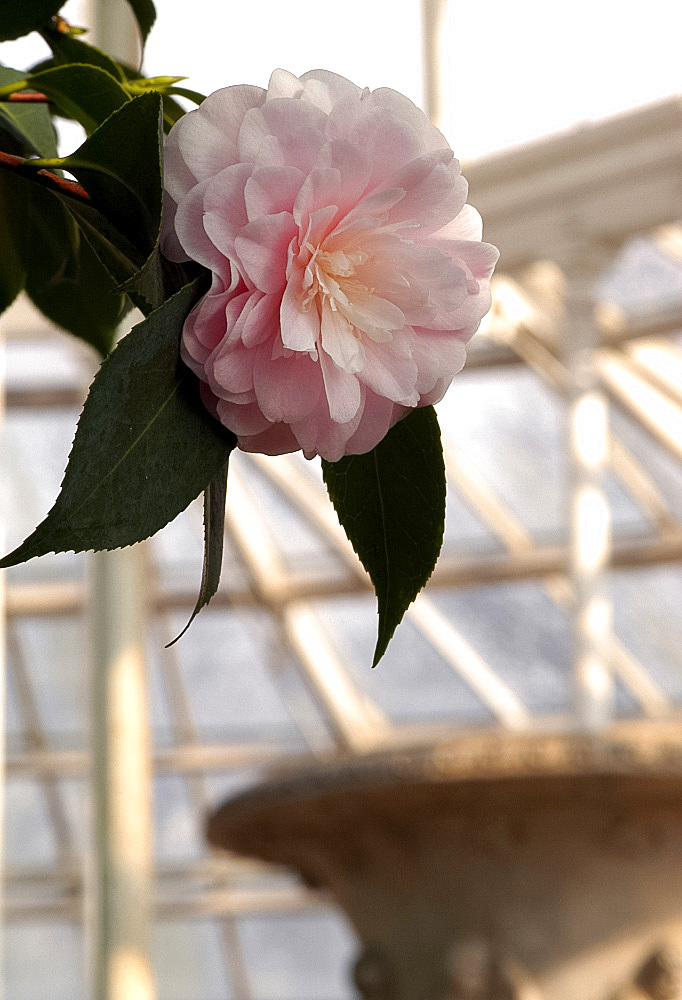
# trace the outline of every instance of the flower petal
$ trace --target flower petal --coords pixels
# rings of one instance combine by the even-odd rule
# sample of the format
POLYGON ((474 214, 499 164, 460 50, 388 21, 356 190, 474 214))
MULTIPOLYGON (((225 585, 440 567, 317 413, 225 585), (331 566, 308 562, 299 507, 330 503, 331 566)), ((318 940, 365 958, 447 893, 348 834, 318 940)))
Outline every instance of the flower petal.
POLYGON ((349 423, 356 416, 362 400, 361 388, 357 377, 338 367, 325 351, 320 351, 320 362, 329 412, 332 421, 341 424, 349 423))
POLYGON ((314 352, 320 332, 320 318, 316 307, 313 303, 310 308, 304 309, 301 301, 302 291, 299 277, 298 281, 290 278, 286 286, 282 299, 280 311, 281 340, 284 347, 293 351, 314 352))
POLYGON ((225 256, 234 257, 236 253, 234 243, 235 238, 242 228, 248 223, 248 219, 244 197, 245 185, 252 173, 251 164, 235 164, 220 171, 217 175, 205 182, 203 204, 203 227, 213 243, 225 256))
POLYGON ((284 211, 291 212, 298 193, 305 179, 303 172, 292 166, 267 166, 254 169, 244 186, 244 202, 249 222, 265 215, 272 215, 284 211))
POLYGON ((255 392, 259 407, 266 418, 273 423, 282 422, 290 424, 304 419, 315 407, 323 388, 319 365, 306 354, 296 353, 273 360, 265 349, 256 352, 256 358, 253 371, 255 392))
POLYGON ((390 224, 401 222, 411 225, 410 240, 420 240, 422 236, 443 226, 461 211, 466 201, 468 186, 460 172, 458 163, 453 157, 452 150, 441 150, 419 157, 389 176, 386 181, 386 188, 402 187, 405 191, 405 197, 390 210, 388 220, 390 224))
POLYGON ((175 231, 180 244, 190 258, 227 278, 230 266, 226 257, 211 239, 204 227, 204 196, 207 188, 213 181, 209 178, 194 187, 178 206, 174 221, 175 231))
POLYGON ((258 87, 240 85, 219 90, 207 97, 198 109, 183 116, 172 130, 177 133, 178 147, 185 163, 198 181, 213 176, 225 167, 239 161, 238 138, 243 118, 248 111, 259 107, 265 100, 265 91, 258 87))
POLYGON ((366 364, 358 378, 376 393, 400 404, 411 407, 416 406, 420 400, 416 387, 418 373, 417 366, 412 356, 412 347, 415 339, 413 331, 408 328, 395 333, 389 348, 382 344, 376 344, 369 339, 365 341, 366 364))
POLYGON ((308 101, 328 114, 339 101, 347 99, 359 99, 362 92, 361 88, 342 76, 325 70, 314 70, 306 73, 299 79, 303 85, 302 99, 308 101))
POLYGON ((266 292, 276 292, 284 286, 286 279, 287 249, 297 230, 292 216, 289 212, 282 212, 275 215, 269 215, 253 221, 244 226, 235 240, 235 249, 246 273, 258 288, 266 292))
POLYGON ((362 370, 364 366, 365 357, 363 345, 352 324, 336 310, 331 308, 330 303, 326 300, 322 307, 321 318, 321 342, 322 348, 331 358, 338 367, 349 373, 355 373, 362 370))

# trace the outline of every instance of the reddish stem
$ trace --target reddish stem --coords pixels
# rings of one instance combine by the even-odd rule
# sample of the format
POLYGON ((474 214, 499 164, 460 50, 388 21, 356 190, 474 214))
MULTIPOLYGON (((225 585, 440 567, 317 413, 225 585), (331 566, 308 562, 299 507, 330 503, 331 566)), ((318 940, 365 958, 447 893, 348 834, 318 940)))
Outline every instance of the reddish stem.
POLYGON ((38 92, 29 92, 21 91, 9 95, 1 100, 14 103, 50 103, 50 99, 45 94, 38 92))
MULTIPOLYGON (((45 169, 38 169, 37 175, 44 178, 49 182, 51 186, 55 186, 70 196, 77 196, 89 201, 90 197, 87 191, 80 185, 76 182, 69 179, 64 178, 45 169)), ((9 167, 20 170, 22 174, 27 174, 29 170, 33 175, 33 170, 27 166, 28 161, 16 155, 0 151, 0 164, 4 164, 9 167)))

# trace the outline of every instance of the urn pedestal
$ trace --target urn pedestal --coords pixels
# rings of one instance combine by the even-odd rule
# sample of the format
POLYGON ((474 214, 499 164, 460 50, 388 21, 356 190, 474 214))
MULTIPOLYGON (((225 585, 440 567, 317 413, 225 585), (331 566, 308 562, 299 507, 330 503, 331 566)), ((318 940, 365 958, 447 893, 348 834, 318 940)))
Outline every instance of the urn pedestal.
POLYGON ((227 802, 209 821, 208 837, 214 845, 295 868, 309 884, 326 887, 354 925, 364 947, 352 972, 360 995, 375 1000, 621 1000, 632 998, 680 999, 679 949, 682 944, 682 735, 680 726, 643 724, 610 728, 608 734, 472 735, 413 749, 392 750, 342 762, 322 763, 281 774, 227 802))

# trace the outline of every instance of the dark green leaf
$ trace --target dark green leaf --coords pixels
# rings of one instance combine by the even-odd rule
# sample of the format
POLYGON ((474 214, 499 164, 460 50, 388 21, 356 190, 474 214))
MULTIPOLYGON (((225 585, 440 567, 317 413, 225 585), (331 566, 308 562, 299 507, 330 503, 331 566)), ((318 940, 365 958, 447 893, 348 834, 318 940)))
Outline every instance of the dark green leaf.
POLYGON ((26 215, 23 221, 25 230, 24 255, 27 273, 26 290, 34 303, 50 320, 91 345, 104 357, 112 349, 115 333, 129 306, 128 299, 117 291, 117 284, 97 258, 87 241, 81 239, 75 221, 59 200, 51 193, 35 185, 30 185, 26 215))
POLYGON ((183 97, 191 101, 197 105, 201 105, 206 98, 205 95, 190 89, 182 87, 178 87, 172 86, 165 92, 169 94, 183 97))
POLYGON ((26 76, 32 88, 43 93, 53 101, 57 113, 80 123, 88 133, 92 133, 115 111, 129 100, 129 96, 119 81, 104 70, 97 67, 81 64, 70 64, 56 67, 26 76))
POLYGON ((406 610, 430 577, 442 545, 445 511, 445 473, 438 420, 432 407, 417 408, 392 428, 383 441, 367 454, 346 457, 335 463, 322 462, 324 480, 341 524, 373 583, 378 601, 379 625, 373 665, 378 663, 406 610))
POLYGON ((156 12, 154 4, 151 0, 128 0, 138 23, 142 37, 143 44, 145 43, 148 35, 156 20, 156 12))
POLYGON ((20 232, 24 217, 25 191, 20 178, 16 178, 4 171, 0 176, 0 245, 2 249, 0 256, 0 313, 4 312, 12 303, 24 286, 26 275, 26 269, 16 239, 16 234, 20 232))
POLYGON ((100 67, 118 80, 125 80, 125 74, 117 62, 99 49, 70 34, 59 31, 49 25, 41 31, 41 35, 52 50, 55 60, 58 64, 79 63, 100 67))
POLYGON ((218 589, 222 565, 228 466, 227 462, 204 492, 204 558, 199 596, 188 622, 180 633, 168 646, 171 646, 183 636, 200 610, 208 604, 218 589))
POLYGON ((73 174, 89 193, 93 207, 103 214, 114 228, 128 240, 146 260, 156 245, 160 229, 162 205, 162 99, 158 93, 149 93, 130 100, 116 111, 70 156, 58 164, 73 174))
POLYGON ((0 562, 0 567, 12 566, 51 551, 117 549, 151 536, 176 516, 216 478, 235 446, 235 437, 212 418, 200 400, 197 378, 179 361, 179 338, 184 321, 201 290, 199 281, 185 287, 126 336, 102 366, 93 383, 81 417, 60 493, 49 515, 21 545, 0 562))
MULTIPOLYGON (((99 260, 113 278, 117 287, 125 284, 136 276, 145 263, 145 253, 131 244, 89 200, 83 197, 66 182, 47 171, 37 171, 20 162, 16 164, 0 157, 0 172, 25 181, 37 188, 42 188, 58 198, 76 221, 82 233, 99 260)), ((168 295, 162 295, 152 302, 148 296, 150 291, 142 281, 140 289, 131 285, 124 290, 133 303, 146 315, 168 295)), ((183 282, 176 281, 170 286, 175 291, 183 282)), ((190 274, 188 280, 195 276, 190 274)), ((161 283, 160 288, 167 287, 161 283)))
POLYGON ((44 27, 50 19, 64 4, 66 0, 21 0, 0 0, 0 42, 21 37, 33 31, 44 27))
MULTIPOLYGON (((57 155, 56 136, 48 107, 44 104, 20 104, 3 101, 0 105, 0 131, 8 132, 19 142, 23 152, 27 155, 34 154, 43 157, 53 157, 57 155)), ((0 86, 26 79, 24 74, 6 67, 0 67, 0 86)), ((5 151, 11 151, 6 143, 0 141, 0 147, 5 151)))
POLYGON ((173 126, 186 112, 179 102, 166 93, 163 96, 164 130, 167 134, 173 126))
MULTIPOLYGON (((58 196, 62 199, 64 205, 76 220, 81 230, 100 260, 118 284, 122 284, 135 275, 144 262, 144 255, 118 232, 105 216, 90 204, 60 193, 58 196)), ((150 309, 141 307, 143 312, 148 313, 150 309)))

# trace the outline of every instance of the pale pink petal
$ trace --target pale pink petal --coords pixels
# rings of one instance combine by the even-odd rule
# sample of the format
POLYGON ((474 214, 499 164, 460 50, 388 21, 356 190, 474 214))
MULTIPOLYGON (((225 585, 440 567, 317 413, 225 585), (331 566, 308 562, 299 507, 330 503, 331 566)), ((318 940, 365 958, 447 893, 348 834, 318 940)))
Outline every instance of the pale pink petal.
POLYGON ((176 125, 178 147, 187 166, 198 181, 213 176, 225 167, 238 162, 238 136, 245 113, 250 109, 259 107, 265 101, 265 91, 261 88, 249 86, 235 86, 222 89, 207 97, 199 108, 185 115, 176 125))
POLYGON ((314 352, 320 332, 320 318, 316 307, 313 303, 308 309, 303 307, 302 300, 303 294, 299 280, 298 284, 293 280, 288 280, 282 299, 280 310, 281 338, 284 347, 291 350, 305 352, 314 352))
POLYGON ((466 240, 440 240, 432 239, 427 243, 450 257, 455 264, 466 269, 477 281, 488 281, 492 275, 499 256, 499 251, 492 244, 466 240))
POLYGON ((330 167, 313 170, 306 178, 298 193, 293 208, 293 216, 301 234, 304 235, 308 229, 311 215, 332 205, 336 207, 339 199, 341 176, 338 170, 330 167))
POLYGON ((404 198, 406 193, 403 188, 390 188, 367 196, 350 210, 333 230, 331 248, 342 245, 352 238, 370 230, 375 230, 377 221, 383 222, 387 219, 389 211, 404 198), (343 240, 337 240, 336 236, 343 236, 343 240))
POLYGON ((440 229, 431 234, 431 239, 457 240, 482 240, 482 221, 480 215, 476 209, 467 204, 460 211, 457 216, 440 229))
POLYGON ((290 424, 304 419, 315 407, 322 391, 322 382, 319 365, 306 354, 296 353, 274 360, 262 349, 256 353, 256 361, 254 367, 254 386, 259 407, 266 418, 273 423, 282 422, 290 424))
POLYGON ((164 139, 164 187, 176 203, 182 199, 196 183, 197 179, 186 164, 178 146, 180 130, 175 127, 164 139))
POLYGON ((322 305, 321 322, 321 344, 323 349, 340 368, 347 372, 356 373, 363 369, 365 361, 365 352, 360 336, 356 336, 354 328, 337 310, 333 310, 327 301, 322 305))
POLYGON ((375 393, 371 389, 366 389, 365 402, 362 419, 354 433, 349 437, 345 445, 345 454, 363 454, 371 450, 383 439, 390 429, 408 410, 386 398, 375 393))
POLYGON ((376 331, 391 331, 401 329, 405 323, 405 318, 401 309, 392 302, 381 297, 377 294, 368 294, 362 293, 349 300, 348 304, 338 303, 338 309, 352 325, 360 330, 371 334, 376 331))
POLYGON ((211 239, 204 228, 204 196, 207 186, 211 184, 211 179, 207 179, 194 187, 178 206, 174 221, 174 225, 178 240, 188 257, 225 277, 229 274, 229 261, 211 239))
POLYGON ((330 138, 347 140, 365 151, 373 167, 369 184, 370 189, 385 181, 397 169, 407 164, 424 153, 423 139, 412 127, 381 107, 373 107, 367 102, 352 100, 342 100, 330 111, 327 133, 330 138))
POLYGON ((242 342, 248 348, 254 347, 266 341, 272 342, 279 334, 279 321, 280 299, 277 294, 264 294, 258 301, 245 319, 241 335, 242 342))
POLYGON ((371 260, 359 270, 360 280, 369 287, 381 288, 394 304, 402 310, 405 324, 427 326, 434 323, 448 327, 450 314, 462 303, 467 294, 467 273, 441 249, 411 243, 394 234, 379 233, 366 237, 364 246, 371 255, 371 260))
POLYGON ((289 426, 283 423, 269 425, 268 429, 259 434, 239 436, 239 446, 242 451, 273 456, 299 451, 302 447, 289 426))
POLYGON ((298 77, 286 70, 280 68, 273 70, 269 81, 266 100, 271 100, 279 98, 300 98, 303 93, 304 85, 298 77))
POLYGON ((297 231, 292 215, 286 211, 275 215, 263 217, 247 224, 235 240, 235 248, 245 272, 259 289, 266 292, 275 292, 284 287, 286 279, 286 267, 288 246, 297 231))
POLYGON ((409 224, 412 231, 407 234, 410 239, 419 240, 426 234, 440 228, 460 212, 465 204, 468 187, 450 150, 441 150, 415 159, 411 163, 390 175, 385 183, 388 188, 404 188, 406 196, 389 211, 388 222, 394 224, 401 222, 409 224))
POLYGON ((239 436, 240 445, 243 449, 242 440, 243 436, 257 435, 270 429, 272 425, 263 414, 255 401, 247 404, 238 404, 220 399, 216 407, 219 419, 232 431, 239 436))
POLYGON ((320 351, 320 364, 322 372, 330 417, 333 422, 341 424, 349 423, 355 417, 360 406, 362 397, 359 381, 355 376, 338 367, 325 351, 320 351))
POLYGON ((254 388, 254 364, 259 351, 245 348, 239 341, 225 346, 222 350, 216 351, 206 367, 209 383, 216 396, 221 397, 225 392, 231 394, 246 392, 254 388))
POLYGON ((430 152, 440 149, 448 149, 449 145, 442 133, 432 124, 422 110, 406 97, 398 92, 389 88, 380 88, 371 92, 370 101, 372 105, 384 108, 389 111, 397 118, 409 124, 414 132, 420 136, 424 146, 423 152, 430 152))
POLYGON ((417 328, 412 354, 418 369, 416 388, 421 396, 432 391, 437 382, 443 379, 451 380, 453 376, 463 368, 466 358, 466 350, 464 341, 450 332, 428 330, 417 328))
POLYGON ((317 167, 331 167, 339 171, 340 179, 340 186, 336 198, 340 215, 344 215, 354 207, 366 192, 372 172, 371 162, 365 152, 357 146, 345 140, 332 140, 325 143, 320 150, 317 163, 317 167))
POLYGON ((311 104, 289 99, 274 99, 264 103, 262 107, 249 110, 244 116, 239 135, 238 146, 239 158, 243 161, 253 161, 258 155, 262 143, 267 136, 273 136, 283 143, 290 143, 292 136, 318 133, 323 137, 326 121, 326 115, 311 104))
POLYGON ((301 99, 309 101, 328 114, 339 101, 347 99, 359 99, 362 92, 361 88, 342 76, 325 70, 313 70, 304 74, 300 79, 304 87, 301 99))
POLYGON ((265 215, 273 215, 283 211, 291 212, 298 193, 305 179, 303 172, 292 166, 272 166, 255 168, 244 186, 244 202, 249 222, 265 215))
POLYGON ((306 175, 315 167, 320 154, 321 149, 327 141, 324 132, 314 127, 303 127, 292 130, 291 134, 285 134, 277 136, 271 135, 267 136, 260 148, 258 155, 254 161, 256 165, 264 165, 268 163, 274 163, 292 166, 302 171, 306 175))
POLYGON ((355 432, 361 422, 363 411, 365 388, 360 386, 360 404, 354 417, 346 423, 334 422, 330 416, 327 394, 322 393, 315 409, 306 420, 293 424, 292 429, 306 458, 312 458, 319 454, 329 461, 338 461, 345 453, 347 441, 355 432))
POLYGON ((366 359, 365 367, 359 377, 366 385, 379 395, 406 406, 416 406, 419 401, 419 395, 416 389, 416 382, 418 373, 416 364, 412 356, 412 347, 415 339, 412 331, 408 328, 396 332, 391 343, 391 349, 387 350, 368 339, 365 343, 366 359))
POLYGON ((205 183, 203 203, 203 227, 215 246, 226 256, 234 257, 236 253, 234 243, 235 238, 243 227, 248 223, 248 219, 244 197, 245 185, 251 175, 252 169, 250 164, 236 164, 221 171, 205 183))
POLYGON ((225 287, 219 276, 214 275, 212 288, 192 311, 187 319, 183 335, 193 356, 197 358, 201 355, 204 362, 227 334, 229 307, 235 300, 239 301, 240 295, 238 294, 228 301, 225 287), (226 310, 226 300, 228 305, 226 310))

